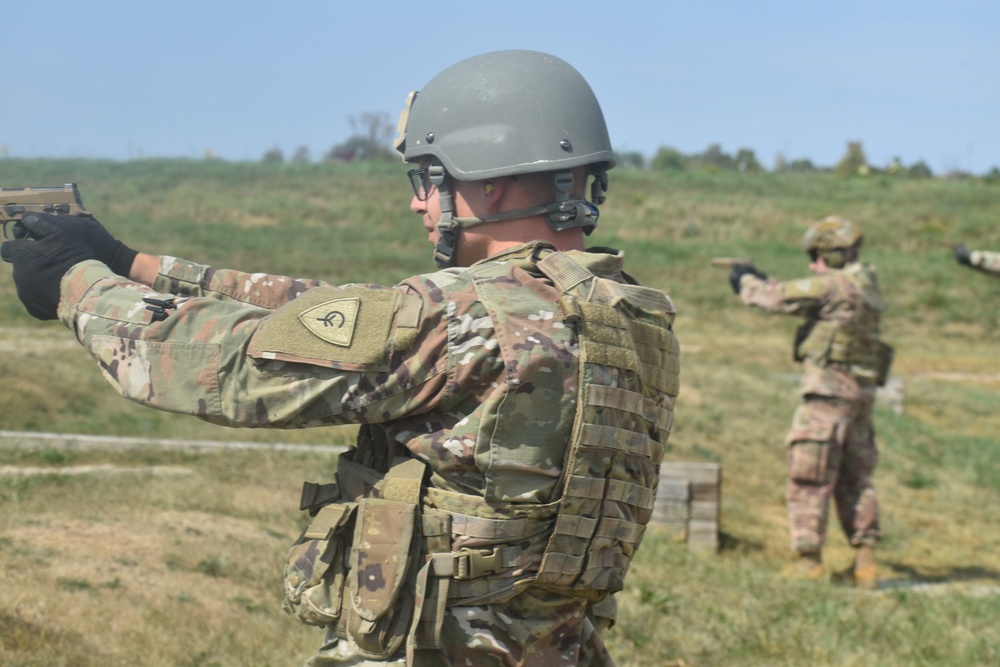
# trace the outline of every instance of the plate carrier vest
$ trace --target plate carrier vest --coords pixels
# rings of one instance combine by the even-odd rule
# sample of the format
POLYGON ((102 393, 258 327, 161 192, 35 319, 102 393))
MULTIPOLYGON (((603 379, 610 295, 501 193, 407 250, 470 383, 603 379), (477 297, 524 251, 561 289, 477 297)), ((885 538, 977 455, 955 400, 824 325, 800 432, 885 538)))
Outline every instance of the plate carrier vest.
MULTIPOLYGON (((599 277, 567 255, 541 243, 527 247, 536 273, 544 274, 562 295, 555 306, 566 324, 575 328, 579 340, 578 407, 555 500, 550 503, 499 503, 479 497, 425 486, 425 464, 414 458, 396 458, 385 474, 359 463, 358 448, 341 455, 335 484, 305 484, 302 506, 316 516, 288 556, 285 610, 309 624, 332 626, 337 635, 351 641, 359 654, 376 659, 392 656, 406 639, 408 651, 438 647, 445 606, 501 603, 531 586, 597 604, 623 588, 624 577, 652 514, 661 461, 672 424, 674 403, 679 390, 679 345, 671 327, 675 313, 671 299, 658 290, 599 277), (461 547, 470 540, 489 540, 490 548, 461 547), (373 590, 369 583, 376 570, 380 585, 373 590)), ((369 427, 362 430, 373 438, 377 430, 369 427)))

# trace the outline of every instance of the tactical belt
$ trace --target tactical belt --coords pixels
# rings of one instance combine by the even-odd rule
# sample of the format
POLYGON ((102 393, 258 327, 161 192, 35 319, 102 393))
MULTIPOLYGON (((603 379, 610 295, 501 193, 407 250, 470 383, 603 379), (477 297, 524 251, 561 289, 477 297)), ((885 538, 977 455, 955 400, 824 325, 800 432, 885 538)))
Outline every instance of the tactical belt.
POLYGON ((435 553, 429 554, 433 574, 437 576, 449 576, 457 580, 467 580, 500 573, 519 564, 519 558, 522 550, 518 547, 510 546, 490 549, 479 549, 465 548, 448 553, 435 553))

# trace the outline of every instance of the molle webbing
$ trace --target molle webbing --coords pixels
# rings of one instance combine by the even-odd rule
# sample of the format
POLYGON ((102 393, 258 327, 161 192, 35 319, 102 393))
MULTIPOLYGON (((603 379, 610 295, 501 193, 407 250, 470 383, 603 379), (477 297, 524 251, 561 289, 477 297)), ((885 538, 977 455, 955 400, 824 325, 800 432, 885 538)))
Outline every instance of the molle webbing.
POLYGON ((676 395, 679 388, 679 351, 676 340, 669 328, 643 322, 627 317, 614 307, 601 304, 577 302, 585 322, 586 334, 581 336, 581 356, 586 362, 635 372, 641 375, 645 384, 660 392, 676 395))
POLYGON ((845 270, 844 274, 857 290, 859 294, 858 304, 853 327, 849 334, 843 330, 839 330, 834 338, 831 359, 836 360, 840 348, 844 349, 844 361, 852 364, 856 375, 875 377, 879 364, 879 339, 881 314, 885 307, 878 286, 877 277, 873 270, 864 265, 856 264, 845 270))
POLYGON ((564 294, 559 306, 566 320, 575 324, 579 335, 580 365, 579 409, 563 471, 563 487, 557 518, 536 577, 537 586, 595 600, 622 589, 625 573, 651 516, 658 479, 658 468, 672 423, 673 403, 679 387, 679 347, 671 329, 672 305, 663 294, 651 289, 624 285, 595 276, 564 254, 552 253, 537 264, 564 294))
POLYGON ((625 572, 651 518, 660 462, 673 419, 673 403, 678 389, 679 347, 670 327, 674 309, 668 298, 659 291, 600 278, 565 254, 549 253, 536 264, 563 295, 557 304, 563 320, 577 330, 579 341, 579 379, 577 415, 565 457, 559 496, 550 504, 488 502, 480 497, 431 488, 425 489, 423 513, 424 550, 428 557, 431 575, 449 581, 446 589, 436 591, 437 602, 424 605, 424 617, 445 595, 450 605, 488 604, 508 599, 522 590, 536 586, 596 602, 621 589, 625 572), (465 549, 461 545, 466 539, 486 548, 465 549))
POLYGON ((858 380, 875 379, 880 363, 879 333, 881 316, 884 306, 874 273, 861 265, 853 264, 839 273, 853 286, 857 293, 850 296, 854 303, 854 313, 848 321, 831 320, 810 320, 801 326, 797 335, 795 355, 797 361, 807 357, 823 367, 831 362, 847 365, 858 380))

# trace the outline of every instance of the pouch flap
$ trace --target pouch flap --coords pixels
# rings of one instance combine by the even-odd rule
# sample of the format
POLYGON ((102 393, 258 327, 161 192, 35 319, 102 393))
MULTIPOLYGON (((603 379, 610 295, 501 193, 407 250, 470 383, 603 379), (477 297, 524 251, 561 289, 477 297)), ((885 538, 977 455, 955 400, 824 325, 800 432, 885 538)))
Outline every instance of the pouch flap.
POLYGON ((315 539, 324 540, 329 539, 332 533, 343 527, 350 520, 356 508, 356 503, 336 503, 323 506, 318 512, 315 518, 307 529, 304 535, 305 539, 315 539))
POLYGON ((354 546, 351 556, 351 572, 350 590, 354 609, 358 616, 366 621, 373 622, 391 610, 398 597, 407 575, 418 509, 416 504, 390 500, 367 498, 361 501, 359 516, 355 529, 354 546))
POLYGON ((838 408, 820 401, 815 401, 805 405, 801 405, 796 409, 786 443, 790 445, 800 442, 832 443, 836 437, 836 426, 838 422, 839 414, 838 408))

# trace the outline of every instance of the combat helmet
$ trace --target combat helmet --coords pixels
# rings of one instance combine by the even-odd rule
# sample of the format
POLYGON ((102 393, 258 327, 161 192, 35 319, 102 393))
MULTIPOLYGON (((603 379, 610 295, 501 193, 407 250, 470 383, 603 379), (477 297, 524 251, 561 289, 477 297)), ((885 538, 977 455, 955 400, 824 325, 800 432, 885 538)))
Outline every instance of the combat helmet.
POLYGON ((833 268, 840 268, 844 266, 847 260, 846 251, 851 248, 859 247, 863 239, 863 235, 860 227, 848 219, 837 216, 828 216, 810 225, 803 238, 802 245, 804 250, 813 258, 822 257, 827 265, 833 268))
POLYGON ((400 119, 395 147, 406 163, 430 158, 427 176, 438 189, 443 214, 438 224, 439 239, 434 258, 439 266, 452 266, 459 229, 479 224, 542 214, 556 230, 579 226, 588 234, 595 228, 608 183, 607 172, 615 163, 604 116, 593 90, 579 72, 563 60, 545 53, 525 50, 508 50, 486 53, 463 60, 434 76, 420 91, 411 93, 400 119), (557 200, 547 205, 479 218, 455 218, 448 178, 465 181, 552 171, 557 200), (572 169, 585 166, 593 177, 590 200, 571 198, 572 169))

